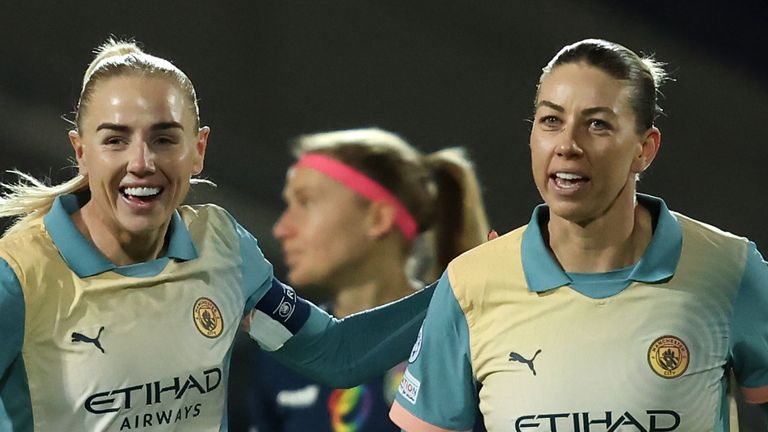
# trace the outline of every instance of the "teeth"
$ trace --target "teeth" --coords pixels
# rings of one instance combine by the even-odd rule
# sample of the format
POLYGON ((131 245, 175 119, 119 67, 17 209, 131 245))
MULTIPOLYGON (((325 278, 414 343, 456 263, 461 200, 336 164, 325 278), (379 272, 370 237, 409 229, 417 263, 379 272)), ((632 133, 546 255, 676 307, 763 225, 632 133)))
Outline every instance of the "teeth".
POLYGON ((559 172, 555 174, 557 178, 567 180, 579 180, 583 178, 583 177, 576 174, 564 172, 559 172))
POLYGON ((156 195, 160 193, 160 188, 156 187, 132 187, 124 189, 124 193, 128 195, 135 196, 143 197, 152 196, 156 195))

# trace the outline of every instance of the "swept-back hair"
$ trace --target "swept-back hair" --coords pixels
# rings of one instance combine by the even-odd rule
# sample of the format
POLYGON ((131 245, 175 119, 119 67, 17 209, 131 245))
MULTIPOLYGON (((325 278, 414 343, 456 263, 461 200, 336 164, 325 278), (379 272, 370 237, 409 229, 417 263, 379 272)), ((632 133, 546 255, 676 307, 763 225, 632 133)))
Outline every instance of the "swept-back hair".
MULTIPOLYGON (((87 110, 93 94, 98 84, 111 77, 135 75, 145 77, 162 77, 170 80, 183 90, 190 108, 193 112, 196 128, 199 128, 199 112, 195 90, 190 80, 182 71, 167 60, 148 54, 141 50, 136 43, 111 38, 95 50, 96 55, 85 72, 75 116, 75 125, 79 129, 84 114, 87 110)), ((18 177, 18 182, 0 185, 7 191, 0 197, 0 217, 8 217, 17 219, 5 234, 18 230, 47 213, 56 198, 62 195, 86 191, 88 187, 88 178, 80 174, 71 179, 57 185, 49 185, 28 174, 13 170, 18 177)), ((207 180, 191 179, 191 183, 211 183, 207 180)))

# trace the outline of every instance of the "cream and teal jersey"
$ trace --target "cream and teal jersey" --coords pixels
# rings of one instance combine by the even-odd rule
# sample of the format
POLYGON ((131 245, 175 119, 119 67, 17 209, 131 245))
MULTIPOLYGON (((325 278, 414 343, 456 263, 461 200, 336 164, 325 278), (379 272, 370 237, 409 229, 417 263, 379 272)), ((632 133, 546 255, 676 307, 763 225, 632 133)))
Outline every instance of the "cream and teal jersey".
POLYGON ((86 197, 68 195, 57 198, 51 210, 39 221, 0 239, 0 413, 0 431, 227 431, 226 388, 232 343, 244 317, 250 317, 249 334, 264 348, 308 376, 338 385, 353 385, 403 360, 408 355, 431 294, 430 289, 387 307, 346 320, 336 320, 304 300, 273 276, 272 267, 259 250, 256 240, 224 210, 212 205, 182 207, 172 216, 165 255, 155 261, 119 267, 112 264, 77 230, 69 215, 78 210, 86 197))
POLYGON ((768 268, 753 243, 668 210, 662 200, 638 194, 638 201, 654 215, 654 233, 647 250, 636 265, 606 273, 566 273, 553 258, 542 237, 541 227, 549 219, 546 206, 537 207, 529 224, 465 253, 451 263, 439 283, 390 414, 394 421, 407 432, 467 431, 472 427, 474 408, 479 405, 489 432, 639 432, 700 432, 728 430, 727 377, 731 369, 751 402, 768 402, 768 268))

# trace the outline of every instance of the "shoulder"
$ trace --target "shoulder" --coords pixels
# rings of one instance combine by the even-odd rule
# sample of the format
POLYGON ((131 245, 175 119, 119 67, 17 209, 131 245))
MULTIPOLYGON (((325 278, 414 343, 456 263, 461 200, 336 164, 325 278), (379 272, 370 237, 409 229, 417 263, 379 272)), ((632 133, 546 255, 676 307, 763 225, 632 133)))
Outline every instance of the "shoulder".
POLYGON ((681 226, 684 235, 700 237, 709 239, 720 242, 746 243, 748 241, 745 237, 737 235, 721 229, 715 226, 697 220, 676 212, 671 212, 673 216, 677 219, 681 226))
POLYGON ((272 276, 272 266, 265 258, 255 237, 251 234, 225 209, 213 204, 203 204, 205 205, 182 206, 177 209, 200 255, 222 256, 243 264, 246 279, 258 282, 259 287, 272 276))
POLYGON ((728 232, 709 224, 694 219, 676 212, 671 213, 676 218, 680 225, 682 230, 684 252, 698 252, 709 251, 721 256, 725 256, 738 257, 743 260, 746 256, 749 241, 747 238, 728 232))
POLYGON ((524 282, 524 275, 521 256, 523 235, 527 226, 523 226, 497 238, 476 247, 459 256, 450 263, 446 272, 451 287, 457 299, 463 308, 482 300, 489 290, 494 290, 500 287, 519 286, 524 282))
POLYGON ((213 237, 219 238, 228 243, 237 242, 239 238, 238 230, 239 226, 233 216, 222 207, 212 204, 204 204, 202 205, 188 205, 182 206, 177 209, 180 216, 187 228, 190 234, 196 243, 204 238, 213 237))
POLYGON ((473 248, 454 259, 449 265, 449 269, 460 269, 473 268, 477 266, 492 266, 497 260, 505 261, 509 258, 509 254, 520 254, 522 240, 523 234, 527 226, 526 225, 473 248))
POLYGON ((679 281, 691 280, 704 291, 706 286, 714 293, 735 293, 749 266, 749 247, 750 243, 747 238, 730 233, 709 224, 704 223, 678 213, 672 213, 679 223, 682 234, 682 243, 679 257, 679 261, 675 270, 675 279, 679 281), (731 288, 723 291, 726 286, 731 288))
POLYGON ((177 210, 184 221, 188 224, 196 222, 216 222, 225 221, 230 224, 234 224, 234 219, 230 213, 220 206, 213 204, 201 204, 199 205, 186 205, 180 206, 177 210))
POLYGON ((26 224, 22 228, 10 230, 0 238, 0 249, 12 250, 19 245, 25 244, 34 239, 46 236, 45 226, 42 218, 41 218, 26 224))
POLYGON ((21 268, 25 262, 38 262, 42 256, 50 256, 51 253, 56 254, 58 253, 45 228, 42 218, 27 224, 21 228, 8 233, 0 239, 0 256, 12 269, 18 273, 22 272, 21 268))

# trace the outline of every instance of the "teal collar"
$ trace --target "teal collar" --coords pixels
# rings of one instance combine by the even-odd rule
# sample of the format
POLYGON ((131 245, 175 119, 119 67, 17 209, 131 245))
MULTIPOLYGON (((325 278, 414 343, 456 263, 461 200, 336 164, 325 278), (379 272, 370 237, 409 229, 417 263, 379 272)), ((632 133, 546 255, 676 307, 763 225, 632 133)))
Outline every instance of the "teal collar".
MULTIPOLYGON (((650 283, 663 281, 672 277, 679 261, 682 248, 682 230, 677 220, 671 213, 662 199, 648 195, 636 194, 638 202, 654 215, 655 224, 652 239, 643 255, 627 278, 631 281, 650 283)), ((556 261, 552 255, 542 236, 541 226, 549 220, 549 208, 543 204, 536 207, 522 238, 522 260, 526 280, 530 291, 541 292, 571 284, 574 282, 556 261)))
MULTIPOLYGON (((88 240, 82 235, 69 216, 79 210, 90 198, 86 195, 62 195, 55 200, 50 211, 44 216, 44 224, 57 249, 70 267, 79 277, 84 278, 112 270, 121 269, 111 262, 88 240)), ((197 252, 190 235, 177 210, 173 214, 169 227, 170 238, 166 254, 157 260, 166 261, 170 258, 181 261, 191 260, 197 258, 197 252)), ((135 268, 146 263, 124 267, 135 268)), ((154 265, 150 261, 147 265, 154 265)))

